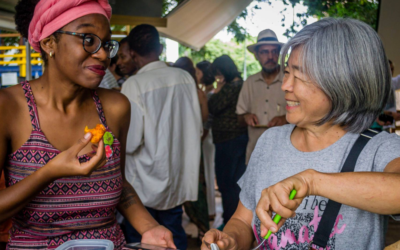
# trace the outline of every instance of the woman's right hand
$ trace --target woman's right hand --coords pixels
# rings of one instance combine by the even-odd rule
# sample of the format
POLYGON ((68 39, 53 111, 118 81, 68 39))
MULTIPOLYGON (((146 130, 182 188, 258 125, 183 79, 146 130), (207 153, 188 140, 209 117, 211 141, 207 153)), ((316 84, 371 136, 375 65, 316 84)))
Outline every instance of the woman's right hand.
POLYGON ((207 247, 205 243, 204 242, 213 243, 217 244, 220 250, 236 250, 238 249, 238 245, 235 239, 233 238, 229 235, 216 229, 212 229, 206 233, 203 238, 203 244, 202 242, 201 249, 202 250, 208 250, 212 248, 207 247))
POLYGON ((92 136, 92 133, 86 133, 84 137, 80 139, 77 143, 68 149, 62 152, 53 159, 47 164, 45 165, 46 171, 50 179, 54 180, 65 177, 74 176, 88 176, 96 169, 100 168, 106 163, 106 159, 103 140, 100 140, 96 151, 95 155, 93 155, 89 161, 82 163, 79 162, 78 155, 81 150, 89 143, 92 136))

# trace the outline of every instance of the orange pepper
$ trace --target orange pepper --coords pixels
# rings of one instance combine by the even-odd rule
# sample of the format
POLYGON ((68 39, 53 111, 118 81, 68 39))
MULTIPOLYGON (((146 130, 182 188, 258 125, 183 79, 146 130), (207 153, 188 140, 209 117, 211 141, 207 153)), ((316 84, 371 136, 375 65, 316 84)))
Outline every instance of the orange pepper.
POLYGON ((91 143, 95 144, 98 143, 103 136, 106 131, 106 128, 101 124, 97 124, 95 128, 91 129, 90 129, 86 126, 84 130, 85 134, 86 133, 90 132, 92 134, 91 143))

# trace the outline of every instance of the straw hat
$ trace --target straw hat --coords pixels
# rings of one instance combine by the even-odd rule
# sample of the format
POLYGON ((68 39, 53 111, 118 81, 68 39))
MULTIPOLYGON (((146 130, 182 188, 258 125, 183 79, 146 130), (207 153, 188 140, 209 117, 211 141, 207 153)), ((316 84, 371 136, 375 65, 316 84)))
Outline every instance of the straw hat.
POLYGON ((257 38, 257 42, 258 43, 247 46, 247 48, 250 52, 255 53, 255 50, 257 46, 262 45, 279 45, 281 46, 285 43, 280 43, 277 38, 276 33, 269 29, 265 29, 259 33, 257 38))

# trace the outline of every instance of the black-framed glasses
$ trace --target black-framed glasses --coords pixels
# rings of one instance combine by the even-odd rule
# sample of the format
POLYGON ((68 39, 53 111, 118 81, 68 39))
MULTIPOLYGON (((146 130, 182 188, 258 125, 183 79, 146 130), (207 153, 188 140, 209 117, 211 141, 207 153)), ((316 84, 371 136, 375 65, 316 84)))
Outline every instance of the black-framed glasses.
POLYGON ((112 40, 105 42, 102 41, 97 35, 89 33, 79 33, 60 30, 59 30, 54 33, 58 33, 71 35, 80 37, 84 40, 82 44, 85 51, 91 54, 95 54, 99 51, 101 47, 103 47, 107 54, 108 59, 109 58, 113 58, 117 53, 119 48, 119 43, 116 41, 112 40))

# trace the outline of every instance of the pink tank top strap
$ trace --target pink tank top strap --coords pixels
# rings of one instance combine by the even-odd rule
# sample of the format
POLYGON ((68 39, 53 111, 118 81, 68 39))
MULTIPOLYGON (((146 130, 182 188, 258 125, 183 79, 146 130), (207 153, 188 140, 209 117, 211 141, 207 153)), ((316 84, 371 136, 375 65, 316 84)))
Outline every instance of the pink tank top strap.
POLYGON ((31 88, 30 83, 27 81, 25 81, 21 83, 21 84, 25 94, 25 98, 26 98, 29 110, 30 117, 31 119, 31 123, 34 131, 40 131, 39 121, 38 118, 37 113, 37 109, 35 101, 31 88))
MULTIPOLYGON (((27 101, 29 112, 31 119, 31 123, 34 131, 41 131, 40 128, 38 116, 38 113, 36 104, 29 81, 25 81, 20 83, 24 91, 25 97, 27 101)), ((108 129, 105 116, 104 113, 100 99, 96 91, 94 89, 92 92, 92 97, 95 103, 99 118, 102 124, 108 129)))
POLYGON ((106 120, 102 106, 100 99, 96 91, 94 89, 92 92, 92 96, 95 103, 98 114, 101 122, 107 130, 108 129, 109 129, 107 125, 106 120))

